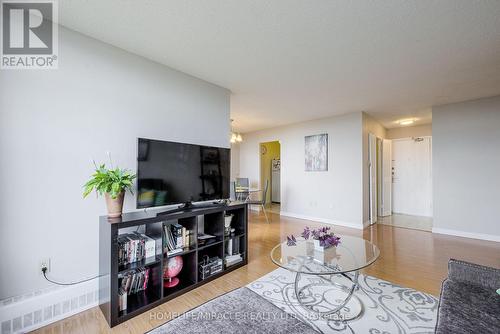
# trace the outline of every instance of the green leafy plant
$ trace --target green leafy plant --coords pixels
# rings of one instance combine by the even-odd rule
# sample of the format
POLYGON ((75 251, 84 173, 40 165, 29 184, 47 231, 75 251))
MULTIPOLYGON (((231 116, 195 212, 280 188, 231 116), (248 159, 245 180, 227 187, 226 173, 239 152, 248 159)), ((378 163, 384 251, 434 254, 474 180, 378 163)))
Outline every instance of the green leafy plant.
POLYGON ((94 189, 99 196, 107 193, 114 199, 116 199, 122 191, 129 190, 132 194, 132 182, 136 175, 129 172, 128 170, 119 168, 111 169, 106 168, 105 164, 98 166, 96 165, 95 171, 92 175, 90 180, 84 185, 83 198, 87 197, 94 189))

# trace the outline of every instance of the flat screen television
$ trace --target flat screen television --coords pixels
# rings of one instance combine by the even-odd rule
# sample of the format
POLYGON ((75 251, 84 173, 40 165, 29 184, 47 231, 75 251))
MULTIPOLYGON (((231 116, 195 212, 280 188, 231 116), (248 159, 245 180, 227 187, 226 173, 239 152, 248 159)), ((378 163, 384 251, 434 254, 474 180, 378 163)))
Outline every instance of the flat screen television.
POLYGON ((138 142, 137 201, 137 208, 143 208, 175 204, 180 204, 204 201, 225 199, 229 198, 230 170, 230 150, 226 148, 214 147, 139 138, 138 142))

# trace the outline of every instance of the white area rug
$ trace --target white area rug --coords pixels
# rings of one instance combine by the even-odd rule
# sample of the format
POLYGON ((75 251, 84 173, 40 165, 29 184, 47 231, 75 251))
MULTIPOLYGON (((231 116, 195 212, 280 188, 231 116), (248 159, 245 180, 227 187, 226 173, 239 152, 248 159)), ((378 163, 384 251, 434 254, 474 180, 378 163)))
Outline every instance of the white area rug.
MULTIPOLYGON (((401 287, 375 277, 360 275, 359 280, 360 289, 354 292, 363 305, 363 312, 357 319, 346 322, 335 320, 327 320, 318 316, 314 313, 303 308, 297 301, 294 289, 295 274, 287 270, 279 268, 246 286, 286 312, 294 315, 321 333, 368 333, 372 334, 393 333, 433 333, 436 321, 438 301, 434 296, 413 289, 401 287)), ((327 285, 304 289, 306 300, 313 301, 329 301, 341 299, 345 294, 327 285)), ((303 275, 300 283, 301 287, 310 283, 325 283, 319 276, 303 275)), ((346 306, 344 310, 347 313, 359 307, 357 301, 353 299, 346 306)), ((349 283, 347 279, 341 278, 345 283, 349 283)))

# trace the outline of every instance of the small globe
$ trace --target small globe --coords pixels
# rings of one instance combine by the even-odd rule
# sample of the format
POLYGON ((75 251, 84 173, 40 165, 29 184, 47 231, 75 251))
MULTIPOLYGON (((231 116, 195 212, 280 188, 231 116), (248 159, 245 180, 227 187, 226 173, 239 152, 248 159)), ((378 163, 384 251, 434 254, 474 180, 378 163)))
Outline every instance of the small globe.
POLYGON ((179 279, 175 277, 180 273, 183 267, 183 260, 181 256, 176 256, 168 259, 163 273, 164 283, 164 287, 168 288, 176 286, 179 282, 179 279))

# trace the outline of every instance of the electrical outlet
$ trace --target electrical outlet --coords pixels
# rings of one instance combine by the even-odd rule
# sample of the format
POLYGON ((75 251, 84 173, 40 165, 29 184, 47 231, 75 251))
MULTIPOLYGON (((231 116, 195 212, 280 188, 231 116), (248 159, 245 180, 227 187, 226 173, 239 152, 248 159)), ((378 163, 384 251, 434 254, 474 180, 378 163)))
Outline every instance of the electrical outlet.
POLYGON ((40 264, 39 268, 40 274, 43 274, 42 271, 43 268, 47 268, 47 273, 51 271, 51 263, 50 258, 44 258, 40 260, 40 264))

